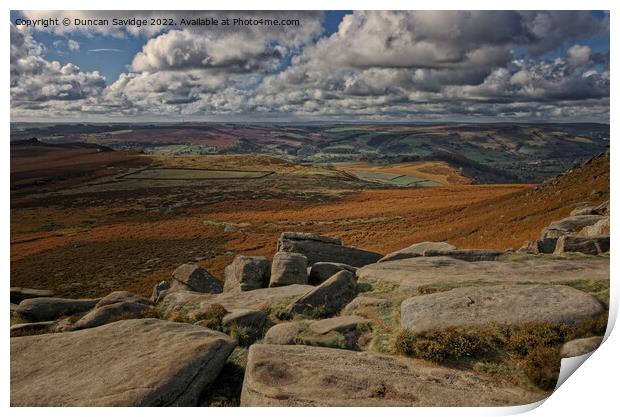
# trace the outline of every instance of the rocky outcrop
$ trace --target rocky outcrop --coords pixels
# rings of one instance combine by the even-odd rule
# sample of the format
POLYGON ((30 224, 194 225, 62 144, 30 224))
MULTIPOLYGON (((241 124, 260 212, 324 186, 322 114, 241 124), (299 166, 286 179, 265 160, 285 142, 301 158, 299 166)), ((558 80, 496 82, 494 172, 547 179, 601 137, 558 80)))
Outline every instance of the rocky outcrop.
POLYGON ((582 236, 566 235, 568 236, 563 236, 558 239, 554 253, 558 255, 567 253, 576 252, 591 255, 600 255, 609 251, 610 247, 610 237, 606 236, 586 237, 582 236))
POLYGON ((584 227, 579 233, 580 236, 592 237, 601 236, 610 236, 610 221, 609 217, 605 217, 592 225, 584 227))
POLYGON ((196 264, 184 264, 180 266, 173 272, 172 277, 171 290, 176 291, 183 290, 204 293, 212 293, 214 294, 223 292, 223 286, 221 282, 211 275, 208 271, 196 264))
POLYGON ((487 286, 458 288, 448 291, 412 297, 401 303, 401 326, 417 333, 432 330, 440 330, 452 327, 471 326, 482 326, 492 323, 514 325, 532 322, 559 324, 572 324, 604 312, 603 308, 596 298, 586 293, 565 285, 491 285, 487 286))
POLYGON ((47 297, 51 297, 54 295, 54 291, 39 289, 34 289, 18 287, 10 287, 10 302, 18 305, 21 301, 32 298, 47 297))
POLYGON ((263 256, 237 256, 232 263, 225 268, 225 275, 224 292, 231 292, 248 291, 268 287, 270 276, 270 265, 268 259, 263 256))
POLYGON ((313 234, 305 233, 283 232, 278 242, 278 252, 287 252, 300 253, 306 256, 309 264, 313 264, 317 262, 328 262, 341 263, 355 267, 359 267, 376 262, 383 256, 377 253, 342 245, 339 239, 313 234))
POLYGON ((333 331, 342 333, 343 332, 356 330, 360 326, 366 326, 370 325, 370 321, 364 317, 353 315, 345 315, 322 320, 315 321, 309 325, 309 328, 312 332, 323 335, 333 331))
POLYGON ((370 352, 356 352, 348 350, 305 346, 262 345, 257 344, 250 347, 241 399, 241 406, 485 406, 526 404, 542 399, 546 394, 501 384, 495 378, 470 372, 433 366, 420 361, 370 352))
POLYGON ((162 308, 165 319, 176 312, 181 312, 190 319, 192 319, 208 309, 215 304, 221 305, 228 311, 232 311, 240 309, 251 309, 256 310, 270 308, 279 305, 288 300, 294 299, 306 293, 315 287, 307 285, 291 285, 280 287, 268 288, 236 293, 208 294, 200 294, 184 291, 174 292, 167 294, 162 302, 162 308))
POLYGON ((10 336, 12 337, 28 335, 32 335, 33 333, 46 332, 50 332, 54 330, 57 321, 45 321, 43 322, 25 323, 15 324, 10 327, 10 336))
POLYGON ((78 332, 11 338, 11 406, 196 406, 200 396, 219 373, 236 344, 234 340, 223 334, 193 325, 169 322, 153 319, 125 320, 78 332))
POLYGON ((350 271, 341 271, 334 275, 322 284, 303 295, 289 305, 285 311, 290 316, 294 314, 311 315, 325 315, 335 313, 351 301, 355 296, 357 283, 354 275, 350 271))
POLYGON ((449 251, 456 250, 456 247, 446 242, 420 242, 412 245, 408 247, 391 253, 382 258, 377 262, 384 262, 410 258, 424 256, 424 254, 427 250, 438 251, 449 251))
POLYGON ((278 252, 273 257, 271 269, 271 276, 269 286, 274 287, 296 284, 308 284, 307 260, 306 256, 298 253, 278 252))
POLYGON ((152 301, 144 297, 131 292, 125 291, 114 291, 101 299, 96 305, 95 307, 98 308, 113 304, 120 303, 128 303, 141 304, 149 306, 153 305, 152 301))
POLYGON ((232 326, 245 327, 250 327, 254 329, 261 329, 265 324, 267 316, 265 312, 259 310, 245 309, 241 309, 239 310, 234 310, 224 316, 222 320, 222 325, 227 328, 232 326))
POLYGON ((119 320, 135 319, 151 317, 155 315, 155 310, 151 305, 131 302, 116 302, 118 303, 108 304, 95 308, 79 319, 76 323, 71 326, 71 330, 78 330, 96 327, 119 320))
POLYGON ((403 291, 412 295, 417 294, 418 288, 427 286, 450 287, 490 283, 495 284, 504 283, 508 284, 517 283, 545 283, 593 280, 609 281, 609 258, 594 258, 574 260, 569 259, 557 260, 538 257, 527 257, 517 260, 508 259, 489 262, 469 262, 447 257, 419 257, 369 265, 357 271, 358 280, 363 283, 379 283, 396 285, 403 291))
POLYGON ((264 344, 290 345, 295 344, 299 335, 304 331, 305 327, 301 322, 294 321, 292 322, 288 322, 280 323, 270 328, 265 335, 264 340, 264 344))
POLYGON ((582 215, 578 216, 572 216, 553 222, 541 232, 541 239, 557 239, 565 235, 578 233, 583 228, 594 224, 603 219, 603 216, 597 215, 582 215))
POLYGON ((93 308, 100 300, 98 299, 67 299, 48 297, 40 297, 27 299, 21 302, 16 310, 18 315, 28 320, 37 321, 47 321, 54 320, 61 317, 85 312, 93 308))
POLYGON ((170 284, 169 282, 164 280, 154 285, 151 297, 151 301, 155 303, 159 302, 163 297, 164 296, 166 291, 170 289, 170 284))
POLYGON ((358 309, 362 309, 370 307, 373 308, 379 308, 384 307, 390 305, 390 301, 385 299, 373 297, 365 296, 358 296, 343 308, 342 313, 350 315, 356 313, 358 309))
POLYGON ((584 338, 572 340, 566 343, 562 347, 561 352, 561 356, 564 358, 580 356, 589 353, 593 351, 599 347, 603 340, 603 336, 593 336, 595 337, 584 338))
POLYGON ((340 271, 345 270, 355 273, 357 268, 344 264, 340 263, 328 262, 318 262, 313 264, 310 270, 308 280, 311 285, 319 285, 335 274, 340 271))
POLYGON ((470 262, 491 261, 495 261, 503 253, 500 251, 477 249, 456 249, 454 250, 427 250, 423 253, 425 257, 430 257, 445 256, 461 260, 470 262))

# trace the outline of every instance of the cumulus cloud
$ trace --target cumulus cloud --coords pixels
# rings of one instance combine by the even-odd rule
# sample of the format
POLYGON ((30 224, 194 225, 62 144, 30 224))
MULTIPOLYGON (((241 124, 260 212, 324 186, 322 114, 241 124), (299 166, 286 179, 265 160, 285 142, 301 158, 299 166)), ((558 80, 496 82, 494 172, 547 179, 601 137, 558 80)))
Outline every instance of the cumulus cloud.
MULTIPOLYGON (((576 117, 609 119, 609 52, 596 52, 579 42, 595 35, 608 34, 608 16, 601 22, 587 12, 539 11, 396 11, 357 11, 345 16, 334 34, 321 37, 322 14, 314 12, 156 12, 157 17, 185 18, 235 16, 259 16, 271 18, 300 18, 302 26, 294 28, 247 26, 228 30, 224 28, 179 28, 149 27, 122 29, 111 27, 91 27, 88 36, 144 36, 146 42, 129 64, 128 71, 106 86, 97 72, 88 73, 68 64, 64 66, 43 59, 44 47, 28 37, 16 40, 24 45, 18 52, 11 49, 12 97, 29 97, 40 105, 48 101, 64 111, 75 109, 96 114, 141 115, 191 114, 207 117, 214 115, 252 117, 298 117, 302 118, 434 120, 449 117, 484 117, 572 119, 576 117), (29 70, 25 63, 14 66, 14 58, 25 50, 31 62, 46 69, 29 70), (559 58, 549 59, 564 49, 568 43, 569 47, 559 58), (52 74, 62 81, 52 82, 49 78, 52 74)), ((71 18, 147 17, 153 12, 72 12, 71 18)), ((62 35, 85 30, 80 27, 53 28, 62 35)), ((30 18, 51 17, 48 12, 24 12, 30 18)))
MULTIPOLYGON (((97 71, 91 72, 85 72, 75 65, 70 63, 63 65, 56 61, 49 61, 43 58, 44 47, 33 39, 28 32, 22 31, 11 25, 11 72, 10 92, 12 109, 24 108, 45 109, 54 107, 54 102, 71 101, 86 101, 96 99, 106 86, 104 78, 97 71)), ((59 105, 60 109, 65 105, 59 105)))

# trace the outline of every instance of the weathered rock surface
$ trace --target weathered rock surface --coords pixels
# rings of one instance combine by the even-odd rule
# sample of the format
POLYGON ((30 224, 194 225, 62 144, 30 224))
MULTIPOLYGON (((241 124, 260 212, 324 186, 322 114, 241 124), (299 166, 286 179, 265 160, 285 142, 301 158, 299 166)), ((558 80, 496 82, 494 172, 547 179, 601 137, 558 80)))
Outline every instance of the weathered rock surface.
POLYGON ((603 312, 603 308, 595 297, 571 287, 560 285, 487 285, 489 286, 457 288, 449 291, 411 297, 401 303, 401 326, 416 333, 432 330, 439 330, 451 327, 470 326, 483 326, 489 323, 515 325, 530 322, 535 322, 572 324, 603 312))
POLYGON ((291 345, 296 343, 298 337, 304 329, 304 324, 294 321, 292 322, 288 322, 280 323, 270 328, 265 335, 264 340, 265 345, 266 344, 291 345))
POLYGON ((36 321, 47 321, 56 319, 60 317, 84 312, 89 310, 95 306, 101 299, 67 299, 48 297, 29 298, 20 303, 16 311, 18 315, 26 319, 36 321))
POLYGON ((215 294, 223 292, 223 284, 211 275, 208 271, 196 264, 184 264, 180 266, 173 272, 172 277, 171 290, 175 291, 182 290, 204 293, 210 293, 215 294))
POLYGON ((258 310, 243 309, 232 311, 223 317, 222 324, 226 327, 236 326, 249 327, 256 329, 262 328, 266 321, 267 316, 265 312, 258 310))
POLYGON ((307 285, 290 285, 281 287, 268 288, 236 293, 208 294, 203 294, 185 291, 173 292, 166 295, 163 301, 164 307, 164 313, 166 317, 174 311, 180 309, 186 310, 188 315, 192 317, 214 304, 220 304, 228 311, 240 309, 251 309, 258 310, 266 307, 269 308, 300 296, 315 288, 315 287, 307 285))
POLYGON ((118 302, 110 304, 99 305, 81 318, 71 327, 71 330, 78 330, 100 326, 111 322, 121 320, 145 318, 154 315, 154 309, 150 304, 137 302, 131 302, 118 302))
POLYGON ((309 329, 313 332, 319 334, 326 334, 332 331, 343 332, 355 330, 359 326, 369 325, 370 321, 361 316, 353 315, 341 316, 316 321, 310 324, 309 329))
POLYGON ((224 292, 231 292, 248 291, 267 287, 270 276, 270 265, 268 259, 263 256, 237 256, 232 263, 225 268, 225 275, 224 292))
POLYGON ((26 299, 42 297, 51 297, 55 294, 53 291, 40 289, 34 289, 18 287, 10 287, 10 302, 17 304, 26 299))
POLYGON ((469 372, 433 366, 412 359, 367 352, 356 352, 347 350, 305 346, 289 346, 265 344, 256 344, 250 347, 241 399, 241 406, 492 406, 526 404, 540 400, 546 395, 541 392, 526 391, 520 388, 502 385, 496 380, 469 372))
POLYGON ((593 225, 584 227, 579 233, 579 235, 590 237, 601 236, 610 236, 610 221, 609 217, 605 217, 594 224, 593 225))
POLYGON ((456 250, 456 247, 446 242, 420 242, 412 245, 408 247, 391 253, 382 258, 377 262, 384 262, 402 259, 424 256, 424 254, 427 250, 440 251, 449 251, 456 250))
POLYGON ((275 287, 296 284, 308 284, 307 259, 304 255, 298 253, 278 252, 274 255, 272 263, 270 282, 269 287, 275 287))
POLYGON ((15 324, 10 327, 10 337, 19 336, 30 332, 47 331, 52 331, 56 323, 55 321, 46 321, 42 322, 26 323, 15 324))
POLYGON ((556 247, 557 239, 555 238, 546 238, 541 240, 534 240, 526 242, 518 251, 522 253, 537 254, 550 254, 554 252, 556 247))
POLYGON ((155 302, 153 303, 158 303, 163 297, 165 292, 170 289, 170 283, 164 280, 154 285, 151 297, 151 301, 155 302))
POLYGON ((591 237, 568 235, 567 236, 563 236, 558 239, 554 253, 559 255, 567 253, 575 252, 592 255, 599 255, 608 252, 610 248, 610 240, 609 236, 603 236, 591 237))
POLYGON ((491 261, 495 261, 502 253, 501 251, 497 251, 480 249, 458 249, 456 250, 428 250, 424 252, 424 257, 429 257, 446 256, 470 262, 491 261))
POLYGON ((11 338, 11 406, 196 406, 202 392, 217 376, 237 342, 223 334, 196 326, 153 319, 125 320, 94 328, 70 333, 11 338))
POLYGON ((548 259, 537 257, 532 257, 516 260, 503 260, 487 262, 468 262, 448 257, 420 257, 369 265, 357 271, 357 275, 360 282, 376 283, 387 283, 399 286, 402 291, 413 295, 417 293, 418 287, 430 285, 447 285, 451 286, 476 285, 480 283, 543 283, 562 282, 580 280, 609 280, 609 258, 594 258, 574 260, 568 259, 548 259))
POLYGON ((589 353, 593 351, 599 347, 603 340, 603 337, 599 336, 593 336, 595 337, 584 338, 572 340, 566 343, 562 347, 561 352, 561 356, 564 358, 579 356, 589 353))
POLYGON ((319 285, 328 279, 335 274, 340 271, 345 270, 355 273, 357 268, 342 263, 326 262, 318 262, 314 263, 310 269, 308 280, 311 285, 319 285))
POLYGON ((353 273, 343 270, 334 275, 322 284, 303 295, 289 305, 286 311, 288 315, 297 314, 312 314, 319 310, 323 314, 331 314, 336 312, 351 301, 356 295, 356 288, 357 282, 353 273))
POLYGON ((300 253, 306 256, 310 265, 319 262, 327 262, 342 263, 356 267, 360 267, 368 264, 377 262, 382 256, 381 254, 343 245, 339 239, 313 234, 305 233, 283 232, 278 242, 278 251, 300 253))
POLYGON ((153 302, 146 298, 137 294, 126 291, 114 291, 101 299, 96 305, 95 307, 98 308, 108 305, 124 302, 125 303, 132 303, 143 304, 149 306, 153 305, 153 302))
POLYGON ((385 299, 373 297, 365 296, 358 296, 343 308, 342 312, 345 314, 351 315, 355 313, 359 308, 370 307, 378 308, 386 306, 390 304, 390 301, 385 299))
POLYGON ((577 216, 572 216, 553 222, 541 232, 541 239, 550 238, 555 239, 568 234, 575 234, 585 227, 592 225, 603 219, 603 216, 597 215, 581 215, 577 216))

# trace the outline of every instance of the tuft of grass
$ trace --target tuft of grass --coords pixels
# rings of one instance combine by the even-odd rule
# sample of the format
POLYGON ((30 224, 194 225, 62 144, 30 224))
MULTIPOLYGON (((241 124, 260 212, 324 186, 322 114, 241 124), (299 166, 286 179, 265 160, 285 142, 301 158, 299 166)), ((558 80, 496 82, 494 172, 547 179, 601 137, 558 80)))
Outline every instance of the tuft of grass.
POLYGON ((215 303, 211 304, 205 309, 196 314, 192 322, 201 322, 201 325, 210 329, 219 331, 223 331, 222 318, 228 313, 226 309, 220 304, 215 303))
POLYGON ((442 364, 470 367, 494 374, 507 372, 504 378, 516 380, 521 371, 533 384, 542 389, 547 390, 554 388, 559 374, 560 360, 560 349, 563 344, 572 339, 605 334, 607 323, 607 312, 596 316, 585 319, 573 325, 541 323, 527 323, 516 326, 490 324, 486 326, 471 328, 462 327, 444 329, 440 331, 429 331, 416 334, 407 329, 401 329, 393 338, 393 350, 397 353, 442 364))
POLYGON ((242 326, 234 324, 235 325, 230 326, 229 331, 230 336, 238 340, 238 345, 243 347, 247 347, 253 344, 264 337, 265 331, 264 327, 258 328, 247 326, 242 326))
POLYGON ((201 406, 220 407, 238 407, 240 404, 240 399, 247 361, 248 349, 241 347, 236 347, 232 354, 228 358, 216 379, 204 393, 205 397, 200 400, 201 406))

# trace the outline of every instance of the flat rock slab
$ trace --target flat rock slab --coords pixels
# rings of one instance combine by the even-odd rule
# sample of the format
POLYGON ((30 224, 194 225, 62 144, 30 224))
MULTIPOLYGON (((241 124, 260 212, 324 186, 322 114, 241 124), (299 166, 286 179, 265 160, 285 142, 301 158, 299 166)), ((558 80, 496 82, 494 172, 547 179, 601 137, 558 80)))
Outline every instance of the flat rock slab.
POLYGON ((604 216, 596 215, 579 215, 575 216, 572 216, 553 222, 541 232, 541 239, 550 238, 558 238, 567 234, 576 233, 585 227, 590 226, 596 223, 600 220, 604 219, 604 216))
POLYGON ((346 350, 294 345, 255 345, 250 347, 241 399, 241 406, 497 406, 527 404, 543 399, 547 395, 539 391, 529 391, 511 386, 502 386, 494 378, 477 375, 471 372, 433 366, 417 360, 368 352, 357 352, 346 350))
POLYGON ((591 352, 598 348, 603 341, 603 336, 592 336, 594 337, 576 339, 568 342, 563 345, 561 350, 561 354, 563 358, 580 356, 591 352))
POLYGON ((271 307, 282 301, 298 297, 316 288, 309 285, 289 285, 287 286, 260 289, 242 292, 215 294, 206 294, 184 291, 169 293, 164 299, 166 315, 178 308, 183 308, 197 312, 205 309, 214 304, 221 304, 226 310, 231 311, 241 309, 260 309, 263 307, 271 307))
POLYGON ((88 311, 98 303, 101 299, 68 299, 48 297, 40 297, 27 299, 21 302, 16 310, 19 315, 24 318, 35 321, 45 321, 54 320, 60 317, 88 311))
POLYGON ((401 305, 401 326, 417 333, 432 330, 440 330, 452 327, 469 326, 483 326, 490 323, 514 325, 532 322, 540 322, 558 324, 571 324, 603 312, 603 308, 596 298, 582 291, 564 285, 490 285, 488 286, 458 288, 448 291, 408 298, 401 305))
POLYGON ((201 393, 216 377, 236 345, 235 341, 224 334, 196 326, 153 319, 120 321, 96 328, 69 333, 11 338, 11 406, 196 406, 201 393))
POLYGON ((609 280, 610 272, 609 258, 592 258, 575 260, 534 257, 522 260, 468 262, 448 257, 418 257, 369 265, 357 271, 357 275, 360 282, 374 283, 391 283, 397 285, 405 292, 413 295, 417 293, 418 287, 428 285, 475 285, 479 283, 543 283, 562 282, 580 280, 609 280))
POLYGON ((351 315, 356 312, 358 308, 365 308, 369 307, 374 308, 379 308, 387 306, 391 304, 389 300, 374 297, 364 296, 358 296, 343 308, 342 313, 351 315))
POLYGON ((383 255, 370 251, 342 245, 340 240, 324 236, 304 233, 283 232, 278 242, 278 252, 287 252, 300 253, 306 256, 310 265, 319 262, 324 262, 343 263, 355 267, 359 267, 376 262, 381 259, 383 255))
POLYGON ((53 291, 41 289, 34 289, 18 287, 10 287, 10 302, 13 303, 18 304, 25 299, 43 297, 51 297, 55 294, 53 291))
POLYGON ((289 345, 296 344, 298 336, 302 333, 305 327, 301 322, 294 321, 292 322, 286 322, 277 324, 268 330, 264 338, 264 343, 267 344, 289 345))
POLYGON ((410 258, 424 256, 424 252, 428 250, 433 250, 446 251, 455 250, 456 247, 446 242, 421 242, 412 245, 408 247, 391 253, 380 259, 378 262, 384 262, 410 258))
POLYGON ((370 320, 360 316, 354 315, 348 316, 341 316, 317 321, 310 324, 309 329, 318 334, 326 334, 332 331, 341 332, 355 330, 358 326, 370 324, 370 320))
POLYGON ((100 326, 114 321, 130 319, 136 319, 150 317, 154 317, 154 308, 149 304, 137 302, 116 302, 118 303, 99 305, 81 318, 71 327, 71 330, 78 330, 100 326))

